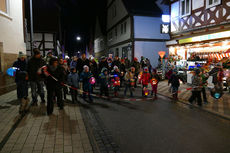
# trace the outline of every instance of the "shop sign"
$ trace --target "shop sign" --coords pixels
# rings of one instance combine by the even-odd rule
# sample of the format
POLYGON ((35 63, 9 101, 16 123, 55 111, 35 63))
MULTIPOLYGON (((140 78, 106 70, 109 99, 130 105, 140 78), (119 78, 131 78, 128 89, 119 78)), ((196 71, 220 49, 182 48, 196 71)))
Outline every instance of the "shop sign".
POLYGON ((226 31, 222 32, 216 33, 205 35, 199 36, 183 39, 179 40, 179 44, 182 44, 194 42, 199 42, 207 40, 217 39, 230 37, 230 31, 226 31))
POLYGON ((169 34, 170 29, 169 26, 170 28, 169 24, 161 24, 161 33, 164 34, 169 34))

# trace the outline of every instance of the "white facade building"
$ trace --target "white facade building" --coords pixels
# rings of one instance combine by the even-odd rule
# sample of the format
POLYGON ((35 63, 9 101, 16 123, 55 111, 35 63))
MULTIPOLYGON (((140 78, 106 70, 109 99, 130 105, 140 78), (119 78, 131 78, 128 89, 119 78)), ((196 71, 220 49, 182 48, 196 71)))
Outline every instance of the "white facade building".
POLYGON ((155 3, 148 0, 143 0, 138 2, 130 0, 108 0, 107 9, 107 36, 107 44, 106 51, 105 55, 113 54, 113 56, 126 57, 131 60, 136 57, 140 60, 141 56, 149 58, 153 67, 156 67, 159 55, 158 54, 159 51, 164 51, 168 52, 165 41, 170 39, 168 34, 161 34, 161 24, 163 24, 161 17, 162 13, 169 14, 169 7, 161 4, 161 0, 160 0, 155 3))
POLYGON ((18 53, 20 51, 26 53, 26 46, 24 38, 24 28, 23 19, 24 21, 23 12, 23 5, 24 5, 22 0, 0 0, 0 60, 1 72, 5 72, 6 68, 11 66, 13 62, 17 59, 18 53))

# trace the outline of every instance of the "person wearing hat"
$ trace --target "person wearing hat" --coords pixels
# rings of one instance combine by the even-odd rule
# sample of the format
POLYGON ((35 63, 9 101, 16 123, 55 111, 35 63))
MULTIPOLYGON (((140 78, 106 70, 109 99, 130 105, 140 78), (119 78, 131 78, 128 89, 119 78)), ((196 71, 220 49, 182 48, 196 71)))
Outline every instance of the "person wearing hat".
POLYGON ((103 69, 104 67, 108 69, 108 64, 107 60, 105 56, 102 56, 100 60, 99 65, 98 71, 101 72, 102 71, 102 67, 103 69))
POLYGON ((197 100, 197 102, 199 106, 202 106, 201 91, 203 87, 202 85, 203 83, 202 84, 201 71, 198 69, 196 69, 195 72, 195 74, 192 79, 192 85, 193 89, 192 90, 192 94, 190 98, 189 97, 189 102, 192 104, 194 100, 198 99, 197 100))
POLYGON ((137 58, 135 56, 131 64, 131 66, 135 67, 136 72, 139 73, 140 71, 140 63, 139 63, 137 58))
POLYGON ((27 65, 26 56, 23 52, 19 52, 18 59, 13 63, 13 67, 17 68, 15 77, 15 81, 17 86, 17 97, 20 102, 19 113, 22 114, 26 112, 28 108, 29 99, 28 96, 28 75, 26 71, 27 69, 27 65))
POLYGON ((31 88, 32 98, 32 105, 37 105, 38 100, 37 97, 39 93, 41 100, 42 103, 45 103, 44 86, 44 79, 41 74, 40 76, 39 74, 40 72, 42 67, 47 64, 46 63, 42 58, 39 49, 36 48, 33 50, 33 54, 32 58, 29 59, 28 64, 28 72, 29 80, 31 88))
POLYGON ((108 98, 109 94, 108 90, 109 80, 108 69, 104 67, 99 75, 100 87, 100 95, 101 97, 104 93, 108 98))
POLYGON ((168 85, 171 84, 170 90, 171 88, 170 92, 171 90, 172 94, 174 100, 178 100, 178 92, 180 84, 180 80, 184 82, 184 80, 178 76, 176 68, 175 70, 174 68, 173 73, 170 78, 168 82, 168 85))

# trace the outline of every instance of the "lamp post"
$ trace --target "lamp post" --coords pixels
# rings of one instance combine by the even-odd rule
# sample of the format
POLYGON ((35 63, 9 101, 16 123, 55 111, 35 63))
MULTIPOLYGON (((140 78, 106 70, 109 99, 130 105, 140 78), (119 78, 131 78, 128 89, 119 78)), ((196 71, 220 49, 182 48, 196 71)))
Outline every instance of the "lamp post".
POLYGON ((159 51, 158 53, 161 58, 162 66, 162 79, 166 78, 165 77, 165 62, 163 58, 165 55, 165 51, 159 51))
POLYGON ((33 44, 34 46, 33 41, 33 7, 32 0, 30 0, 30 39, 31 51, 31 55, 33 55, 33 44))

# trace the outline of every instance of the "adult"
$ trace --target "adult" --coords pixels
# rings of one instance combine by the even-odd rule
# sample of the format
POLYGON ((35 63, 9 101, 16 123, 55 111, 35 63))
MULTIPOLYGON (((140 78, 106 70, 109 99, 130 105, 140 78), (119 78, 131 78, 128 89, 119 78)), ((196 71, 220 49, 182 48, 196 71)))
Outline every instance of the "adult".
POLYGON ((89 67, 90 65, 89 59, 86 58, 86 54, 84 53, 83 52, 81 59, 80 57, 77 61, 77 67, 76 67, 79 73, 80 74, 83 70, 83 66, 86 65, 89 67))
POLYGON ((99 63, 99 72, 101 72, 103 68, 106 68, 108 71, 109 65, 108 67, 108 63, 105 56, 103 56, 102 55, 101 60, 99 63))
POLYGON ((72 61, 70 63, 70 68, 76 68, 77 66, 78 57, 76 56, 74 56, 72 61))
POLYGON ((27 69, 26 55, 22 52, 19 52, 18 60, 14 62, 13 67, 15 67, 17 68, 15 77, 15 81, 17 86, 17 97, 20 102, 20 104, 19 113, 21 114, 25 112, 27 108, 28 102, 28 84, 27 80, 28 80, 26 69, 27 69))
POLYGON ((47 77, 46 79, 47 97, 47 114, 50 115, 53 113, 54 103, 54 96, 58 97, 57 98, 57 104, 59 108, 59 109, 63 109, 64 103, 63 105, 62 92, 62 85, 59 83, 64 81, 64 69, 63 67, 59 65, 58 60, 57 58, 51 58, 49 62, 49 65, 45 68, 44 73, 47 77), (58 81, 55 80, 51 77, 55 77, 58 81))
POLYGON ((32 57, 28 62, 28 72, 29 80, 31 88, 32 98, 32 105, 36 105, 38 100, 37 99, 38 94, 39 94, 41 99, 42 103, 45 103, 44 88, 44 78, 40 75, 38 73, 45 64, 46 66, 46 62, 42 59, 40 51, 38 49, 34 49, 33 51, 34 55, 32 57))
POLYGON ((112 63, 112 67, 116 66, 120 69, 121 64, 120 60, 118 56, 115 56, 115 57, 112 63))
POLYGON ((49 61, 53 56, 51 49, 47 54, 44 60, 45 60, 46 64, 49 64, 49 61))

